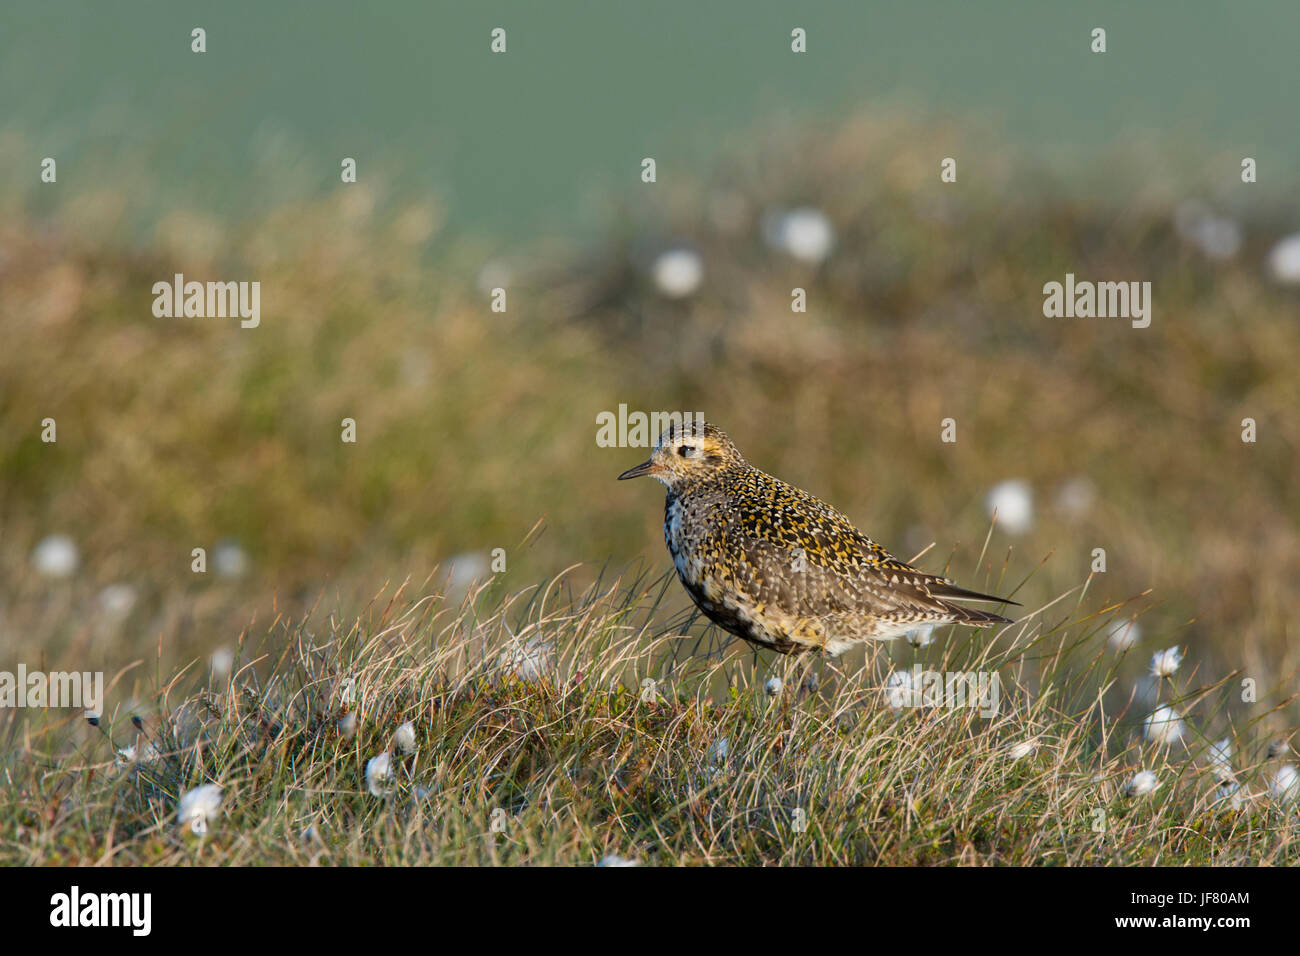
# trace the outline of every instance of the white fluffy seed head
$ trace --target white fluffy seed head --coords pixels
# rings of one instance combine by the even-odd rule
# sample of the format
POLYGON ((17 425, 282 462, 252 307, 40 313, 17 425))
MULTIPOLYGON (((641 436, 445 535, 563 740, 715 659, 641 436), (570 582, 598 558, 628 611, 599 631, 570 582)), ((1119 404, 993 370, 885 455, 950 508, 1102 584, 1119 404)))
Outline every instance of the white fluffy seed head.
POLYGON ((822 211, 811 207, 801 207, 791 210, 774 210, 764 214, 762 226, 764 237, 771 246, 800 261, 812 265, 820 264, 830 255, 835 245, 835 233, 831 222, 822 211))
POLYGON ((1184 656, 1183 651, 1177 647, 1172 647, 1155 653, 1152 658, 1150 666, 1150 671, 1153 676, 1160 678, 1168 678, 1177 672, 1184 656))
POLYGON ((220 577, 233 579, 242 577, 248 573, 250 566, 249 558, 240 543, 234 539, 228 538, 220 541, 215 545, 212 554, 212 562, 215 573, 220 577))
POLYGON ((908 644, 915 649, 923 648, 929 645, 933 642, 933 637, 934 625, 927 624, 907 632, 905 638, 908 644))
POLYGON ((1116 621, 1107 629, 1107 639, 1110 646, 1116 653, 1126 651, 1137 643, 1141 637, 1141 627, 1135 619, 1116 621))
POLYGON ((552 645, 539 636, 524 640, 516 639, 502 651, 498 658, 498 666, 508 675, 526 683, 539 682, 554 673, 554 651, 552 645))
POLYGON ((31 555, 31 563, 38 574, 51 579, 65 579, 70 577, 77 571, 80 561, 77 546, 69 536, 62 534, 55 534, 46 537, 36 545, 31 555))
POLYGON ((449 595, 460 597, 491 574, 491 557, 488 551, 480 550, 460 553, 452 556, 446 563, 448 567, 446 581, 447 590, 449 595))
POLYGON ((205 784, 187 791, 181 797, 178 807, 178 824, 188 824, 195 835, 204 835, 208 830, 208 823, 219 811, 222 800, 222 788, 215 784, 205 784))
POLYGON ((1270 780, 1269 787, 1270 794, 1275 802, 1286 805, 1295 803, 1300 796, 1300 771, 1293 764, 1285 764, 1277 769, 1270 780))
POLYGON ((365 778, 367 786, 371 794, 376 797, 384 797, 390 792, 392 785, 392 777, 391 756, 390 752, 384 752, 368 760, 365 769, 365 778))
POLYGON ((1144 770, 1135 774, 1127 783, 1124 788, 1125 795, 1129 797, 1135 797, 1147 794, 1155 790, 1160 783, 1154 772, 1148 770, 1144 770))
POLYGON ((1171 746, 1181 741, 1184 735, 1184 722, 1176 710, 1168 705, 1159 705, 1144 721, 1144 731, 1147 740, 1159 746, 1171 746))
POLYGON ((129 616, 139 598, 136 589, 127 583, 115 583, 106 586, 97 594, 96 602, 100 610, 109 621, 120 622, 129 616))
POLYGON ((413 754, 416 749, 416 736, 413 723, 408 721, 399 726, 394 735, 394 744, 399 752, 405 754, 413 754))
POLYGON ((1013 479, 999 482, 986 495, 986 510, 992 520, 996 514, 996 523, 998 528, 1012 535, 1024 534, 1032 528, 1034 520, 1033 490, 1027 481, 1017 479, 1013 479))
POLYGON ((1030 739, 1028 740, 1017 741, 1008 745, 1006 749, 1006 755, 1008 760, 1015 761, 1025 758, 1034 752, 1038 746, 1037 740, 1030 739))
POLYGON ((1277 281, 1287 284, 1300 284, 1300 232, 1283 238, 1275 245, 1270 253, 1268 263, 1270 272, 1277 281))
POLYGON ((213 652, 210 656, 210 670, 213 678, 219 681, 225 681, 229 676, 234 666, 234 654, 229 648, 223 647, 213 652))
POLYGON ((1174 219, 1175 228, 1180 238, 1198 249, 1208 258, 1221 260, 1230 259, 1240 250, 1243 238, 1241 226, 1233 219, 1216 213, 1198 199, 1184 200, 1175 210, 1174 219))
POLYGON ((702 259, 698 253, 691 249, 679 248, 669 250, 660 254, 653 263, 652 272, 654 283, 660 294, 667 298, 674 299, 686 298, 698 290, 702 282, 704 273, 702 259))

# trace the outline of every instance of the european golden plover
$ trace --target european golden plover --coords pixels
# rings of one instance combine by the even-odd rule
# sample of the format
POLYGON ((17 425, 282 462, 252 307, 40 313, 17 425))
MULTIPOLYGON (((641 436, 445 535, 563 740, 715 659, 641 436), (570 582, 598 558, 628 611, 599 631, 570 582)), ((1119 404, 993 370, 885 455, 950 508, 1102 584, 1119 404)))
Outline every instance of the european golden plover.
POLYGON ((1015 602, 955 586, 951 581, 921 571, 897 559, 826 503, 749 465, 725 433, 713 425, 689 420, 664 430, 649 460, 617 476, 622 480, 650 474, 666 486, 664 537, 680 580, 696 604, 714 623, 749 642, 786 654, 821 651, 834 656, 864 641, 893 639, 919 626, 958 623, 982 627, 1011 621, 994 613, 966 608, 954 601, 1015 602))

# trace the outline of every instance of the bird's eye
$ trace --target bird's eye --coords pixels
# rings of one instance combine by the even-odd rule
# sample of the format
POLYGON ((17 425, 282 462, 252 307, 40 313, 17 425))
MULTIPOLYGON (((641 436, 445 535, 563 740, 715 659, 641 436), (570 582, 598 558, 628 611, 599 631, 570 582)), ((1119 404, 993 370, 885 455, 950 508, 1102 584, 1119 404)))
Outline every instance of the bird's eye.
POLYGON ((680 445, 677 449, 678 455, 685 458, 692 457, 695 453, 695 449, 693 446, 685 445, 680 445))

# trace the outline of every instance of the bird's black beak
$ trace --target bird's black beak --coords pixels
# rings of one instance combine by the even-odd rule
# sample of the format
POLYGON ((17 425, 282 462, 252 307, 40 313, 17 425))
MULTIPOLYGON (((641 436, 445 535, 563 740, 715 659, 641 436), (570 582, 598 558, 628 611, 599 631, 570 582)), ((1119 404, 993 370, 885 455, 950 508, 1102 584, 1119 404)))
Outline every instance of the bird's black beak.
POLYGON ((652 460, 648 460, 624 472, 618 476, 618 480, 622 480, 640 477, 651 474, 660 469, 659 466, 655 464, 652 460))

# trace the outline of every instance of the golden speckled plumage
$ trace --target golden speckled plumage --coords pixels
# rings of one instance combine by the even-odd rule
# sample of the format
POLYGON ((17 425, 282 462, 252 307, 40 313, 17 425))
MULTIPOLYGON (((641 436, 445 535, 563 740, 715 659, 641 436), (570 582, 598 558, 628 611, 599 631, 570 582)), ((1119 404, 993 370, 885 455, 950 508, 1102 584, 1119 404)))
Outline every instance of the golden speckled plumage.
POLYGON ((953 603, 958 600, 1009 601, 959 588, 943 577, 927 574, 897 559, 822 500, 751 467, 720 428, 688 422, 665 430, 649 460, 618 477, 654 476, 667 487, 664 536, 680 580, 697 605, 719 626, 753 643, 784 653, 823 651, 834 656, 863 641, 891 639, 921 625, 959 623, 980 626, 1011 622, 1006 618, 953 603))

